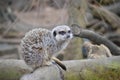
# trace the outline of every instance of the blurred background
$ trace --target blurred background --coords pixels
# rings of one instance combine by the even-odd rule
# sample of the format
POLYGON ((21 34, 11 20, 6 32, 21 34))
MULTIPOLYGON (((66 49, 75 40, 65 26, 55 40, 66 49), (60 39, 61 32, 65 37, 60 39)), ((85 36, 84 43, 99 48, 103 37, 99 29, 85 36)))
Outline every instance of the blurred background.
MULTIPOLYGON (((92 30, 101 35, 107 38, 113 42, 117 45, 120 46, 120 0, 0 0, 0 59, 20 59, 20 53, 21 55, 20 46, 20 40, 24 37, 25 33, 32 29, 40 27, 41 28, 45 28, 51 30, 54 26, 65 24, 70 26, 72 24, 76 24, 80 25, 80 27, 87 29, 92 30)), ((84 42, 84 39, 78 38, 74 38, 76 39, 72 39, 71 43, 69 45, 58 57, 59 59, 64 60, 83 59, 82 46, 84 42)))

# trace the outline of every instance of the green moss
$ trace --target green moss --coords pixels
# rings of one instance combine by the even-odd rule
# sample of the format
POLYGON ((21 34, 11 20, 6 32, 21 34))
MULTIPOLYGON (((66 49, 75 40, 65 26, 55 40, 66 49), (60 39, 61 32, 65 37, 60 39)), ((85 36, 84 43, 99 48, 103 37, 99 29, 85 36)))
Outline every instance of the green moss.
POLYGON ((84 71, 84 75, 82 74, 81 74, 84 78, 86 80, 120 80, 120 68, 119 64, 114 63, 114 64, 109 65, 111 66, 105 67, 101 66, 97 66, 96 69, 87 69, 84 71))
POLYGON ((120 80, 120 64, 115 62, 112 63, 107 66, 107 67, 99 65, 94 66, 94 68, 88 68, 81 70, 83 71, 78 72, 74 73, 76 72, 70 72, 66 75, 65 76, 65 80, 120 80))
MULTIPOLYGON (((95 76, 95 74, 91 71, 89 70, 85 70, 83 75, 81 72, 81 77, 82 75, 83 79, 88 80, 100 80, 99 77, 95 76)), ((101 78, 101 80, 102 80, 102 79, 101 78)))
POLYGON ((80 80, 80 78, 79 74, 71 72, 70 72, 66 75, 65 76, 65 80, 80 80))
POLYGON ((76 54, 74 59, 82 59, 84 57, 82 55, 81 45, 79 45, 83 43, 83 41, 81 39, 77 38, 75 39, 75 41, 73 45, 76 44, 75 46, 76 46, 75 50, 76 49, 76 52, 77 54, 76 54), (77 45, 77 46, 76 46, 77 45))
POLYGON ((20 74, 20 73, 15 71, 11 69, 3 71, 1 69, 0 76, 0 80, 18 80, 22 74, 20 74))
POLYGON ((120 68, 120 64, 116 62, 113 62, 107 66, 109 67, 107 68, 118 69, 120 68))

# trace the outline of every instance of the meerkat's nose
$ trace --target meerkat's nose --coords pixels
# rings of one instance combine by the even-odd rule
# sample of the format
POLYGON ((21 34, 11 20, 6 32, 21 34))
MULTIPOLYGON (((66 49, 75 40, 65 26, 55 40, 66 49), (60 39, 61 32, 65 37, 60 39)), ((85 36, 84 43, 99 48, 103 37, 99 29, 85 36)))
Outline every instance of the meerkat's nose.
POLYGON ((67 38, 70 38, 70 35, 67 35, 67 38))

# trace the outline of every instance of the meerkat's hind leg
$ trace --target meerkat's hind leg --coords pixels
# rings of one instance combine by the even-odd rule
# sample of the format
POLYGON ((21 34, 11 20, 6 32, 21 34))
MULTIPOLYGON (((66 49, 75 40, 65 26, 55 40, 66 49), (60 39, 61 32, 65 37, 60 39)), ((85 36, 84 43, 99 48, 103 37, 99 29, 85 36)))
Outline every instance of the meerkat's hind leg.
POLYGON ((52 57, 52 60, 56 61, 54 62, 56 63, 64 70, 66 71, 67 69, 65 65, 58 59, 56 57, 52 57))

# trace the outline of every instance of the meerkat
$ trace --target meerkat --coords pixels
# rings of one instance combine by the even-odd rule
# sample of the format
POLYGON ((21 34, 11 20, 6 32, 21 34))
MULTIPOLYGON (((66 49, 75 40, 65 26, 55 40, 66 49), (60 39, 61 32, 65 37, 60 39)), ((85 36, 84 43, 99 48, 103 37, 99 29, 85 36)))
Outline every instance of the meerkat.
POLYGON ((24 37, 21 41, 21 43, 22 57, 26 63, 28 65, 34 69, 47 65, 49 65, 49 62, 54 61, 65 70, 66 70, 66 68, 64 64, 62 64, 62 62, 58 59, 55 57, 53 57, 57 54, 58 54, 67 47, 68 44, 73 37, 73 35, 69 26, 63 25, 59 26, 56 26, 56 27, 52 29, 52 31, 45 29, 41 28, 37 28, 30 31, 26 33, 24 37))

